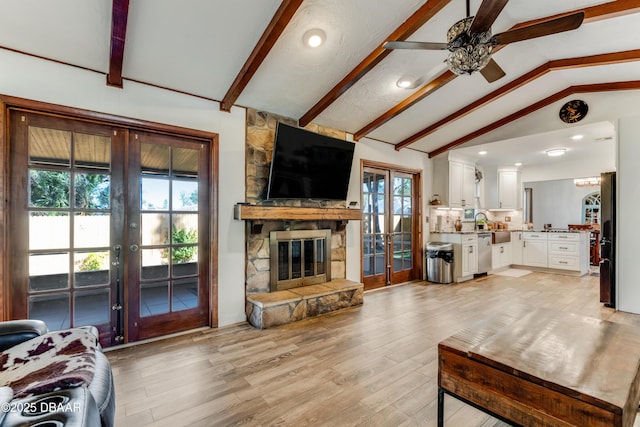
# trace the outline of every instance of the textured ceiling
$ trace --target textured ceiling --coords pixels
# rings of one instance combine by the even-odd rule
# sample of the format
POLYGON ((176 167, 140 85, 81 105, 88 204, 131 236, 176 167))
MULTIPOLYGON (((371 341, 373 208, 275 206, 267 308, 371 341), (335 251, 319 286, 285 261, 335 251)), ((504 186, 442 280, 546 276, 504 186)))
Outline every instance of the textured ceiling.
MULTIPOLYGON (((573 86, 637 81, 640 74, 640 59, 622 63, 603 63, 587 67, 555 68, 493 99, 497 91, 531 71, 552 61, 640 49, 640 38, 634 35, 640 26, 640 0, 599 1, 510 0, 492 27, 495 35, 521 22, 614 3, 628 10, 585 21, 578 30, 508 45, 493 55, 507 76, 491 84, 478 75, 457 77, 385 121, 379 118, 446 71, 444 51, 393 51, 351 85, 342 89, 335 99, 311 117, 311 121, 357 134, 376 120, 381 121, 361 135, 395 145, 485 97, 492 97, 482 106, 456 120, 445 120, 444 124, 407 147, 427 153, 464 139, 468 145, 508 140, 524 153, 539 151, 532 140, 523 145, 520 137, 604 122, 612 124, 622 115, 640 114, 639 90, 576 92, 534 109, 535 104, 573 86), (589 115, 578 125, 566 125, 558 119, 558 110, 566 100, 575 98, 589 100, 589 115), (396 80, 409 75, 420 83, 411 90, 397 88, 396 80), (521 118, 505 120, 517 112, 521 118), (502 124, 483 129, 502 120, 502 124)), ((445 42, 447 28, 466 15, 464 0, 304 0, 235 100, 236 105, 251 107, 297 119, 309 114, 314 106, 418 10, 442 3, 444 7, 409 36, 407 40, 445 42), (302 34, 312 28, 322 28, 327 35, 325 44, 313 50, 303 45, 302 34)), ((290 2, 274 0, 241 0, 227 1, 191 0, 138 0, 130 2, 122 71, 125 91, 127 80, 134 80, 219 101, 222 101, 278 10, 290 2)), ((106 74, 109 70, 112 4, 103 0, 12 1, 0 0, 0 47, 54 60, 106 74)), ((471 0, 472 15, 478 8, 481 0, 471 0)))

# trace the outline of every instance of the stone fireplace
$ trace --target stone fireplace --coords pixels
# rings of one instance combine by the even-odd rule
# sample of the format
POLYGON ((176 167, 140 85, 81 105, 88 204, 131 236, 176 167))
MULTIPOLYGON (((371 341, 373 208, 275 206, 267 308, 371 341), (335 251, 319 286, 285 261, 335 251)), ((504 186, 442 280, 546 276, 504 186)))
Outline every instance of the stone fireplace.
MULTIPOLYGON (((262 329, 346 308, 363 304, 363 284, 346 280, 346 220, 361 220, 361 211, 347 209, 346 202, 301 200, 271 201, 264 203, 277 121, 296 126, 294 120, 259 111, 247 109, 246 152, 246 189, 245 202, 236 205, 235 219, 245 220, 246 266, 246 311, 249 322, 256 327, 262 329)), ((346 133, 310 124, 306 129, 326 135, 346 140, 346 133)))

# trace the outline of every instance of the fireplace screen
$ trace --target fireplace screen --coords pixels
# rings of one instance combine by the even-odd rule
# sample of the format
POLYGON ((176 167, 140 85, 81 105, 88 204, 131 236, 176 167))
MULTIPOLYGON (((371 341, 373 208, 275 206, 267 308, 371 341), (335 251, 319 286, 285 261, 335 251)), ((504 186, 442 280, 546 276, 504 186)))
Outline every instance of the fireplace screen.
POLYGON ((330 256, 331 252, 331 230, 298 230, 294 231, 275 231, 270 233, 271 292, 326 282, 331 280, 330 268, 331 264, 330 256))

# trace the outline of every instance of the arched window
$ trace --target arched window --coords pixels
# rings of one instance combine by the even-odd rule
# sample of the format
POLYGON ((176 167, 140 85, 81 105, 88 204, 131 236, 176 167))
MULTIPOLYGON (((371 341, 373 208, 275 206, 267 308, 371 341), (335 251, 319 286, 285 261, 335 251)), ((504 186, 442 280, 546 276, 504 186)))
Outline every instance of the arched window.
POLYGON ((583 198, 582 209, 582 219, 584 224, 600 224, 600 213, 601 197, 600 192, 595 192, 588 195, 583 198))

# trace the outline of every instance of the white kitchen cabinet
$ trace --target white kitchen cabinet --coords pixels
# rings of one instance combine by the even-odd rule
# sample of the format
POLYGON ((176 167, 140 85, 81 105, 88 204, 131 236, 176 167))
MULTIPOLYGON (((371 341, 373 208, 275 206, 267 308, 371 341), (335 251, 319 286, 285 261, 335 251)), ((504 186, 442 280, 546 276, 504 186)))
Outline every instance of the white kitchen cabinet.
POLYGON ((455 208, 473 207, 475 200, 475 163, 457 158, 450 158, 445 156, 434 161, 433 188, 433 193, 439 195, 443 205, 455 208))
POLYGON ((565 270, 580 271, 581 275, 587 273, 589 268, 589 244, 588 233, 549 233, 548 240, 548 267, 552 268, 565 270))
POLYGON ((548 268, 548 260, 547 237, 546 233, 523 232, 522 265, 548 268))
POLYGON ((470 276, 474 274, 478 271, 478 245, 477 236, 473 235, 474 239, 469 239, 462 244, 462 265, 461 272, 462 276, 470 276))
POLYGON ((496 270, 501 269, 507 267, 512 264, 512 242, 504 243, 496 244, 492 245, 492 270, 496 270))
POLYGON ((498 204, 497 208, 502 209, 516 209, 520 208, 520 200, 519 193, 520 195, 519 182, 519 175, 518 171, 512 170, 501 170, 499 169, 497 173, 498 177, 498 204))
POLYGON ((523 251, 523 247, 522 232, 511 232, 511 248, 512 264, 517 265, 523 265, 522 255, 523 251))

